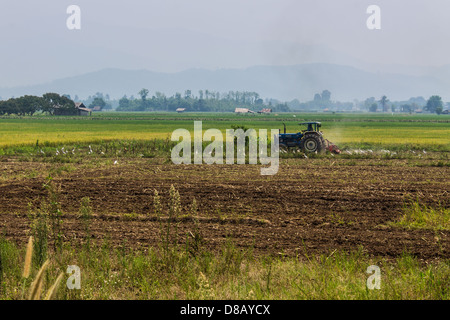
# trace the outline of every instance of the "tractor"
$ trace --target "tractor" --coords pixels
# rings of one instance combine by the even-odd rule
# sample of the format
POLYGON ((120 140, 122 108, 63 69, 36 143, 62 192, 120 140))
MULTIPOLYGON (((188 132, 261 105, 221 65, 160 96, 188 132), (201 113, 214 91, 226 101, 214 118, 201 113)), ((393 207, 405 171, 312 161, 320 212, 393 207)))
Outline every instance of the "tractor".
POLYGON ((319 153, 323 152, 327 150, 333 153, 337 154, 341 153, 338 147, 326 139, 324 139, 323 134, 320 130, 321 124, 320 122, 305 122, 298 125, 305 125, 307 128, 296 133, 286 133, 286 126, 283 122, 284 128, 284 133, 278 135, 279 137, 279 144, 280 150, 288 151, 291 149, 298 149, 306 153, 319 153))

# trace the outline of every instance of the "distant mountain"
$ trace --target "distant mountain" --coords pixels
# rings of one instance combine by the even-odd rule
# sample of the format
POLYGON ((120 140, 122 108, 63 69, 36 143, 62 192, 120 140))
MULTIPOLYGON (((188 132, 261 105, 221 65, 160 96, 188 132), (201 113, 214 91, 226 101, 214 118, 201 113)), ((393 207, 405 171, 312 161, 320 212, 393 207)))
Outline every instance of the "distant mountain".
POLYGON ((170 96, 178 92, 182 93, 189 88, 196 96, 199 90, 209 90, 222 92, 235 91, 256 91, 264 98, 274 98, 284 101, 289 101, 296 98, 302 101, 312 100, 315 93, 319 93, 326 89, 332 92, 331 100, 346 101, 361 100, 370 97, 378 98, 385 94, 391 100, 406 100, 411 97, 422 96, 426 98, 434 94, 441 95, 445 101, 450 100, 450 67, 436 68, 432 75, 419 76, 391 73, 375 73, 348 66, 322 63, 305 64, 288 66, 257 66, 244 69, 221 69, 213 71, 204 69, 192 69, 175 73, 161 73, 143 70, 103 69, 98 71, 61 79, 39 85, 9 88, 0 88, 0 97, 6 98, 28 94, 41 95, 47 92, 55 92, 85 98, 98 92, 108 94, 113 98, 119 98, 126 94, 137 96, 140 89, 145 88, 149 89, 151 95, 158 91, 170 96))

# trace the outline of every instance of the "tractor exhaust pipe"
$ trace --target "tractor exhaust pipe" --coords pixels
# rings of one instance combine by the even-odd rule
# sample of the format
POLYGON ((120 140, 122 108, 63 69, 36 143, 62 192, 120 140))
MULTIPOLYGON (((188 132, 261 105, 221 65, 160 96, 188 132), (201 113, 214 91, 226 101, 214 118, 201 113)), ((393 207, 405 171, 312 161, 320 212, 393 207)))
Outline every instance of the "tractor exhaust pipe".
POLYGON ((283 123, 284 129, 284 134, 286 134, 286 127, 285 123, 283 123))

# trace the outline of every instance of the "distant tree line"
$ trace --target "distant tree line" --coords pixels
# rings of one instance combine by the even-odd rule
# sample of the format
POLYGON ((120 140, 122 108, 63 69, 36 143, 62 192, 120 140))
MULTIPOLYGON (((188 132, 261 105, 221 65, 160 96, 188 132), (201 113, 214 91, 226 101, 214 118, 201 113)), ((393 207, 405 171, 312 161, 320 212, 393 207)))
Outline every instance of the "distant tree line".
POLYGON ((125 95, 119 100, 119 104, 116 111, 175 111, 179 108, 183 108, 187 111, 208 112, 232 112, 237 108, 248 108, 255 111, 264 108, 270 108, 275 112, 289 112, 290 110, 286 103, 279 103, 275 105, 271 103, 266 104, 257 92, 237 91, 230 91, 227 93, 222 93, 206 90, 200 90, 197 96, 193 95, 192 90, 186 90, 183 95, 179 92, 169 97, 160 92, 157 92, 149 98, 149 90, 145 88, 139 91, 140 98, 128 97, 125 95))
POLYGON ((409 113, 421 111, 426 111, 432 113, 440 114, 443 112, 444 104, 441 97, 436 95, 431 96, 428 100, 422 97, 415 97, 411 98, 407 101, 402 101, 392 102, 384 95, 378 101, 373 97, 367 99, 362 103, 358 105, 363 109, 365 109, 370 112, 400 112, 409 113))
POLYGON ((316 93, 313 98, 313 100, 305 102, 300 102, 297 98, 288 103, 288 105, 290 108, 302 111, 327 111, 348 110, 352 110, 354 104, 351 102, 347 102, 331 101, 331 92, 328 90, 323 90, 322 93, 316 93))
POLYGON ((56 110, 66 111, 66 114, 76 114, 75 102, 65 96, 62 96, 56 93, 47 93, 42 96, 43 97, 28 95, 16 98, 11 98, 4 101, 0 101, 0 115, 8 115, 15 114, 20 116, 29 115, 31 116, 37 112, 43 112, 54 115, 56 110))
MULTIPOLYGON (((183 95, 179 92, 169 97, 159 91, 150 97, 148 89, 143 89, 139 91, 139 98, 123 96, 120 100, 111 100, 108 94, 105 95, 99 92, 82 101, 89 108, 99 107, 100 111, 114 108, 118 111, 175 111, 179 108, 183 108, 187 111, 206 112, 232 112, 237 108, 247 108, 254 111, 258 111, 264 108, 270 108, 274 112, 307 111, 349 111, 356 110, 372 112, 402 112, 409 113, 423 111, 439 114, 444 112, 444 103, 439 95, 433 95, 427 100, 422 97, 413 97, 406 101, 390 101, 385 94, 378 101, 374 96, 362 101, 345 102, 331 101, 331 91, 325 90, 320 93, 316 93, 311 101, 301 102, 297 99, 287 102, 281 102, 275 99, 262 99, 258 93, 243 91, 230 91, 226 93, 221 93, 208 90, 198 90, 198 95, 194 95, 191 90, 186 90, 183 95)), ((0 115, 8 115, 15 114, 21 116, 34 114, 38 111, 52 115, 57 114, 73 115, 77 114, 74 101, 80 101, 77 95, 73 101, 69 95, 60 95, 56 93, 46 93, 42 97, 29 95, 0 101, 0 115)))

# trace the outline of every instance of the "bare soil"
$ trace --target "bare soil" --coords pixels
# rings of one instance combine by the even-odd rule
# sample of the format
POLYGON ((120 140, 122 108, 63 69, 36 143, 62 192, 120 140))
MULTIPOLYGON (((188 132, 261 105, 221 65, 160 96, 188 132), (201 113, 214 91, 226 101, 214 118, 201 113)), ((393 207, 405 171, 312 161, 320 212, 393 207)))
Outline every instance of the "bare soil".
MULTIPOLYGON (((54 177, 54 183, 60 187, 59 202, 64 213, 63 224, 65 241, 82 242, 85 234, 79 211, 82 197, 89 197, 93 208, 92 239, 100 241, 106 239, 116 246, 125 245, 134 249, 158 245, 161 241, 160 233, 161 225, 153 210, 153 195, 156 188, 168 209, 170 185, 174 185, 180 193, 183 211, 178 223, 180 244, 185 242, 186 235, 195 230, 197 224, 188 215, 190 205, 194 197, 198 205, 198 224, 206 247, 217 250, 229 237, 240 248, 253 248, 254 254, 280 254, 290 256, 304 256, 308 254, 328 254, 336 250, 356 250, 359 246, 372 255, 390 258, 408 252, 425 261, 450 257, 450 232, 418 229, 407 229, 390 226, 389 222, 396 221, 402 215, 404 206, 415 200, 430 206, 450 206, 450 167, 430 167, 424 159, 421 166, 410 166, 402 160, 384 160, 378 165, 368 160, 356 160, 348 166, 348 160, 299 159, 282 161, 278 174, 271 176, 262 176, 257 165, 189 165, 153 164, 144 159, 119 160, 119 164, 91 166, 75 164, 73 170, 54 177)), ((8 238, 24 245, 30 232, 30 220, 27 215, 29 206, 37 209, 46 195, 44 174, 52 164, 19 161, 0 162, 0 173, 4 179, 0 181, 0 232, 8 238), (37 172, 36 177, 30 177, 30 172, 37 172)))

